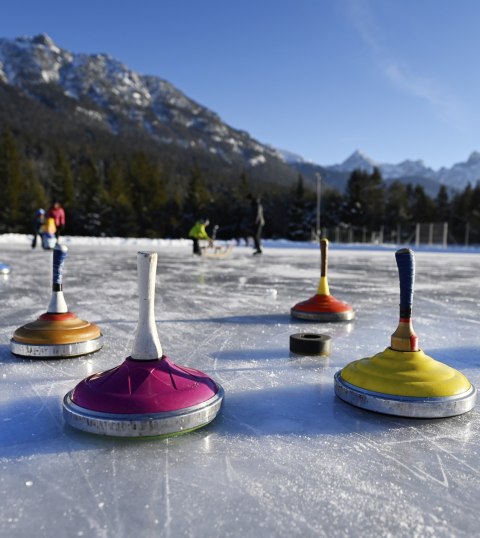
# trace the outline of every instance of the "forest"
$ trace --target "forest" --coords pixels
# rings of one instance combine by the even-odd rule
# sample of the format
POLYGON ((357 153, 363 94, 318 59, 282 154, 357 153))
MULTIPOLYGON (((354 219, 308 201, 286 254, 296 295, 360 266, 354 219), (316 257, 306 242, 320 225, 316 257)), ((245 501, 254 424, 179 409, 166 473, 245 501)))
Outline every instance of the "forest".
MULTIPOLYGON (((0 211, 0 233, 31 233, 35 210, 41 207, 47 209, 56 200, 65 208, 67 218, 65 234, 72 235, 136 237, 186 237, 189 229, 198 217, 208 217, 212 226, 218 225, 218 237, 241 239, 250 235, 251 211, 247 197, 249 193, 262 199, 266 221, 264 237, 310 240, 317 224, 317 194, 307 186, 300 172, 290 187, 260 181, 244 169, 223 179, 221 174, 194 157, 180 168, 163 154, 126 147, 99 150, 94 144, 77 146, 23 134, 4 126, 0 134, 0 187, 2 193, 0 211)), ((344 193, 328 188, 322 189, 320 211, 322 228, 345 227, 370 232, 382 229, 384 237, 405 240, 416 223, 448 222, 449 243, 464 244, 480 244, 480 183, 469 185, 461 192, 450 192, 443 184, 435 197, 429 196, 422 187, 395 181, 385 182, 376 168, 372 173, 356 169, 351 175, 344 193)))

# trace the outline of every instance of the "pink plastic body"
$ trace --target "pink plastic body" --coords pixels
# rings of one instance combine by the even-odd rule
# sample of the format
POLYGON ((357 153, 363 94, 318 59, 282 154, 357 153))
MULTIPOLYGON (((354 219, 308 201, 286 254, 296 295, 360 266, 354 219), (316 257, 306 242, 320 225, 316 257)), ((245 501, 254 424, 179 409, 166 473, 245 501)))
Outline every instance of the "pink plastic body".
POLYGON ((212 379, 200 371, 176 365, 165 356, 159 359, 146 361, 134 360, 129 357, 120 365, 110 370, 89 376, 78 384, 72 392, 72 402, 84 408, 95 411, 116 414, 134 414, 157 413, 175 411, 203 403, 213 397, 218 392, 218 387, 212 379))

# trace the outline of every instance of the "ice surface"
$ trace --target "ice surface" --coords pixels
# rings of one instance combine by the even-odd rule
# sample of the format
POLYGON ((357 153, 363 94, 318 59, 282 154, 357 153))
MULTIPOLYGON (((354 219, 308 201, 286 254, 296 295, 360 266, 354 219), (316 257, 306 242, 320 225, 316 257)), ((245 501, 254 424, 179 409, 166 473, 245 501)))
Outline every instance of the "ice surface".
MULTIPOLYGON (((205 371, 223 385, 226 395, 223 408, 213 424, 190 434, 166 440, 127 440, 97 437, 65 427, 61 407, 62 397, 87 375, 118 365, 131 351, 137 319, 136 250, 149 250, 145 244, 71 244, 64 275, 65 297, 71 312, 101 326, 106 340, 102 351, 83 358, 59 360, 23 360, 10 355, 9 341, 15 329, 45 312, 50 296, 51 252, 29 250, 27 240, 0 244, 0 261, 10 264, 13 272, 0 280, 0 405, 0 464, 1 472, 0 535, 11 537, 91 536, 98 537, 195 537, 416 536, 455 537, 477 535, 480 497, 480 424, 478 407, 464 416, 433 420, 413 420, 378 415, 349 406, 334 396, 333 374, 349 362, 385 349, 398 320, 398 276, 393 250, 329 249, 330 293, 354 306, 358 318, 352 323, 318 324, 290 319, 289 308, 316 293, 319 275, 318 249, 266 248, 263 257, 252 256, 250 248, 236 248, 229 259, 193 259, 189 244, 153 244, 159 254, 155 316, 164 352, 175 362, 205 371), (332 337, 332 355, 327 358, 297 357, 289 353, 289 335, 302 331, 326 333, 332 337)), ((459 369, 476 385, 480 387, 479 254, 418 252, 413 321, 422 348, 430 355, 459 369)))

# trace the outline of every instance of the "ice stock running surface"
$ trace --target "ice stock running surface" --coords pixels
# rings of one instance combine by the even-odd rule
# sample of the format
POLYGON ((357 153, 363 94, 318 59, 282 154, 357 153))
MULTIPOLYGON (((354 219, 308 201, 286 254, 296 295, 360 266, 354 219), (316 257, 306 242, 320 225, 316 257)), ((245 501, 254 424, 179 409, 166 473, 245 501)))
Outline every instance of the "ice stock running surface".
MULTIPOLYGON (((252 256, 250 249, 236 248, 229 259, 195 259, 187 246, 159 248, 155 313, 163 350, 174 362, 204 371, 223 384, 226 395, 223 408, 213 424, 192 433, 167 440, 127 440, 99 437, 65 427, 61 409, 62 397, 87 375, 119 365, 131 351, 138 313, 135 246, 71 245, 64 275, 65 298, 70 309, 81 318, 99 324, 105 336, 104 349, 84 358, 59 360, 23 360, 10 355, 8 344, 14 330, 44 312, 49 300, 51 253, 29 250, 25 243, 0 246, 1 261, 12 266, 11 274, 0 281, 0 363, 0 458, 1 474, 0 535, 15 538, 37 536, 149 537, 394 536, 469 536, 477 534, 480 497, 480 421, 478 407, 463 416, 433 420, 413 420, 378 415, 349 406, 334 396, 333 374, 349 362, 384 350, 398 321, 399 288, 394 251, 329 250, 329 280, 331 293, 356 308, 355 322, 318 324, 290 319, 289 308, 316 293, 319 275, 318 249, 267 248, 261 257, 252 256), (329 358, 297 357, 289 353, 289 335, 314 331, 332 336, 332 353, 329 358)), ((423 351, 461 371, 480 388, 479 254, 416 253, 414 324, 423 351)))

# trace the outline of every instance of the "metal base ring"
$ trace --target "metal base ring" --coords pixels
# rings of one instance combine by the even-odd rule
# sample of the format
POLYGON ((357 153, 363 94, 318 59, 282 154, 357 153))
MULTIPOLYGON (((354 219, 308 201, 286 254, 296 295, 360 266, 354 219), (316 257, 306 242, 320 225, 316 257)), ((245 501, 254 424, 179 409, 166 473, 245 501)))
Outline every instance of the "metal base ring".
POLYGON ((459 395, 443 397, 411 397, 391 395, 367 390, 353 385, 345 381, 341 376, 341 371, 337 371, 334 377, 334 389, 337 396, 348 403, 367 410, 390 415, 418 418, 441 418, 459 415, 468 412, 475 406, 477 392, 472 384, 469 390, 459 395))
POLYGON ((17 342, 12 338, 10 341, 10 350, 15 355, 34 359, 57 358, 63 358, 76 357, 98 351, 103 346, 103 334, 97 338, 88 341, 64 344, 52 344, 48 345, 28 344, 17 342))
POLYGON ((355 315, 354 311, 350 310, 342 312, 310 312, 302 311, 291 307, 291 316, 296 318, 310 321, 327 322, 332 322, 349 321, 354 319, 355 315))
POLYGON ((66 423, 75 428, 94 434, 121 437, 141 437, 172 436, 188 432, 206 425, 212 421, 218 413, 224 397, 224 389, 217 383, 218 391, 214 396, 201 404, 169 412, 138 414, 117 414, 93 411, 76 405, 71 398, 73 390, 65 396, 63 402, 63 412, 66 423))

